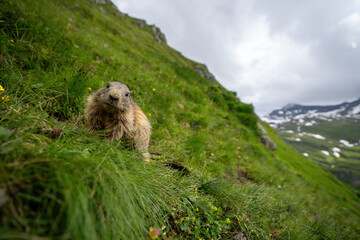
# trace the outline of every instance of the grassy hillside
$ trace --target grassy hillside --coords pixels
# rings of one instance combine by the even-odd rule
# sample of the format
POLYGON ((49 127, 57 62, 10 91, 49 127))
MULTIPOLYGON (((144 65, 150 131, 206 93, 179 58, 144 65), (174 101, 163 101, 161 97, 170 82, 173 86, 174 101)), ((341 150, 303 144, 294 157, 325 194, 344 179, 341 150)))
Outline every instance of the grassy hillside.
POLYGON ((360 191, 360 147, 358 144, 360 137, 360 125, 358 119, 348 119, 339 120, 333 119, 331 122, 322 120, 317 120, 316 123, 311 126, 306 126, 302 125, 298 132, 298 123, 292 122, 286 123, 281 126, 280 134, 285 140, 288 143, 301 153, 307 153, 309 159, 317 163, 325 169, 331 172, 344 182, 350 185, 360 191), (347 146, 340 142, 342 139, 355 144, 347 146), (324 138, 317 138, 307 133, 319 135, 324 138))
POLYGON ((195 70, 196 63, 184 57, 163 42, 159 44, 148 25, 141 27, 137 20, 120 13, 110 4, 98 5, 89 0, 19 1, 0 1, 0 86, 0 156, 0 239, 224 239, 244 236, 248 239, 356 239, 359 233, 360 201, 354 190, 298 153, 282 141, 273 130, 265 126, 278 148, 273 152, 265 148, 260 142, 252 106, 240 102, 234 93, 227 91, 217 83, 201 77, 195 70), (102 133, 90 133, 84 123, 83 114, 86 96, 96 89, 104 86, 109 81, 119 81, 128 85, 133 92, 134 99, 148 116, 153 128, 150 151, 153 158, 151 163, 143 162, 137 153, 124 150, 119 143, 110 143, 102 138, 102 133), (190 170, 189 175, 166 167, 166 162, 180 163, 190 170))

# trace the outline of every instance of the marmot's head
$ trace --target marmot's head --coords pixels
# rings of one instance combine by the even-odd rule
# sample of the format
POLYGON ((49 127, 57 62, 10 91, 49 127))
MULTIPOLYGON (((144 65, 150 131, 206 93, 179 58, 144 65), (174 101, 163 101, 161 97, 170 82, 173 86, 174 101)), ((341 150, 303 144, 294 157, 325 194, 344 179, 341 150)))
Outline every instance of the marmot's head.
POLYGON ((102 88, 98 90, 98 96, 97 101, 101 104, 103 104, 105 108, 111 111, 117 111, 124 112, 128 110, 132 105, 131 93, 127 86, 124 84, 119 83, 121 82, 109 82, 105 88, 102 88))

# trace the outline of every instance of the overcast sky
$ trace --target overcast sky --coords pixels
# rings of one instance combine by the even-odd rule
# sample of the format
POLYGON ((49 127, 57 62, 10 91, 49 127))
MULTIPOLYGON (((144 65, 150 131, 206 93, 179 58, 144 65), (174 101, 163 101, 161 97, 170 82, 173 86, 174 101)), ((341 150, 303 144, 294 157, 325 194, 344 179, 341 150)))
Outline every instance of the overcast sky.
POLYGON ((244 102, 253 104, 258 115, 262 116, 289 103, 296 103, 308 105, 321 104, 333 104, 354 100, 360 98, 360 0, 271 0, 181 0, 176 1, 164 0, 145 0, 141 1, 123 0, 113 0, 121 12, 127 13, 133 17, 144 19, 149 24, 156 24, 166 36, 168 44, 190 59, 206 64, 219 82, 229 90, 237 92, 239 98, 244 102))

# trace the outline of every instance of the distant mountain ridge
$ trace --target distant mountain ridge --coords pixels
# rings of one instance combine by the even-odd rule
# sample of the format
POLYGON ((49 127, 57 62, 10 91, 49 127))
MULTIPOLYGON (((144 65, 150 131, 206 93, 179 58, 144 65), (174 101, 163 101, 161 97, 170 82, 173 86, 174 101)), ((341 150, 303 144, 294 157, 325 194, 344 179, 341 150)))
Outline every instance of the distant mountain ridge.
POLYGON ((277 110, 272 111, 271 113, 263 117, 262 120, 269 123, 271 125, 277 125, 277 124, 291 121, 293 119, 316 118, 326 120, 337 119, 352 118, 360 119, 360 98, 352 102, 346 102, 339 104, 335 105, 321 106, 317 105, 309 106, 297 104, 288 104, 282 108, 277 110))

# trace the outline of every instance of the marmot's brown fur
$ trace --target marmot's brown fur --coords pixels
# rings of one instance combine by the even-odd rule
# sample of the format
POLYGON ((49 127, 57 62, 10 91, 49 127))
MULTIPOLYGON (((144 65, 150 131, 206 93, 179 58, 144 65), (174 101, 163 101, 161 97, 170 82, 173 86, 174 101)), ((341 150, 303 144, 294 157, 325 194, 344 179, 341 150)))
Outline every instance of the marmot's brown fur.
POLYGON ((129 145, 133 147, 143 153, 144 160, 149 161, 150 157, 148 150, 151 128, 149 121, 138 105, 132 100, 131 93, 127 86, 118 82, 109 82, 106 87, 98 90, 88 97, 88 104, 85 111, 87 121, 92 131, 102 130, 106 130, 109 140, 114 141, 120 141, 122 138, 132 144, 129 145))

